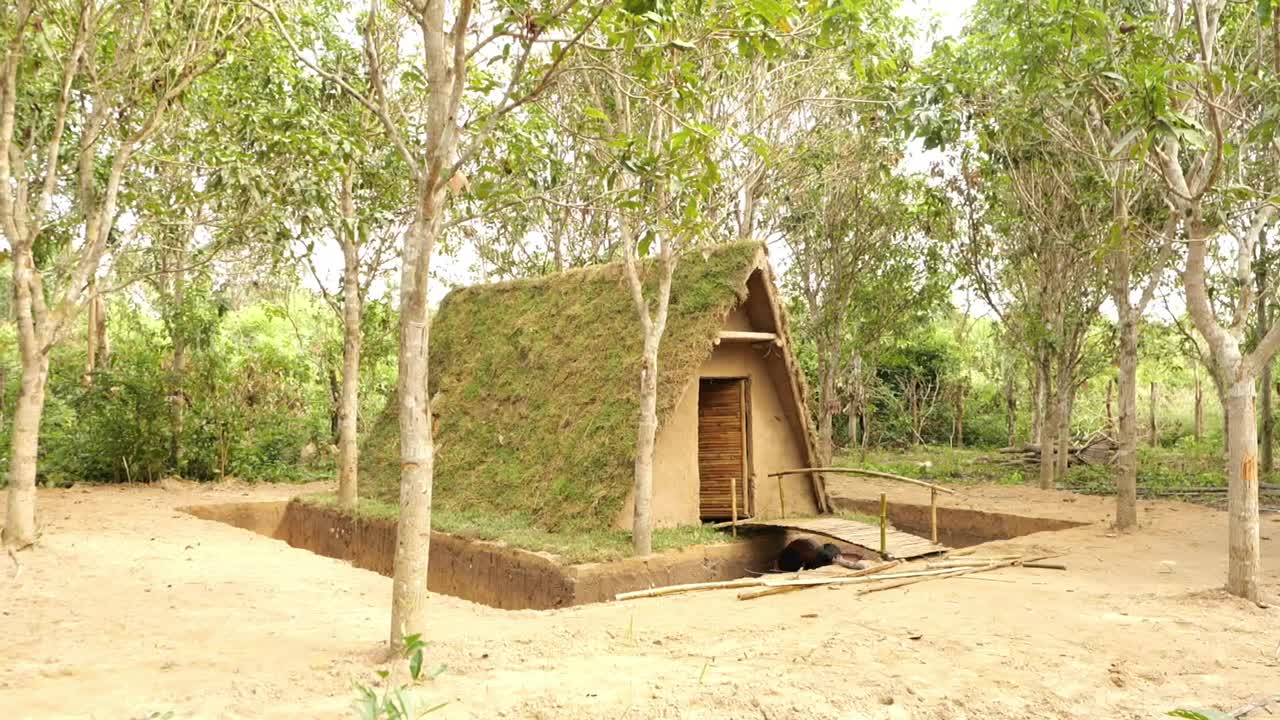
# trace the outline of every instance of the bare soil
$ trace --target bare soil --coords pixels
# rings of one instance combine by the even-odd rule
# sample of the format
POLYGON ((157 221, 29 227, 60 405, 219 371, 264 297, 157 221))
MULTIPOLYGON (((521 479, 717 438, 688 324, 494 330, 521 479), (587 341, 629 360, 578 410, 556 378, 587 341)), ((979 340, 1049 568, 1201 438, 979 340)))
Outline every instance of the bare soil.
MULTIPOLYGON (((427 662, 449 667, 422 692, 448 704, 435 718, 1153 718, 1181 705, 1233 708, 1280 689, 1280 609, 1262 609, 1224 594, 1226 519, 1222 512, 1178 502, 1141 502, 1142 531, 1123 537, 1109 531, 1112 499, 1015 487, 976 487, 943 501, 946 505, 1080 521, 1090 525, 989 544, 991 551, 1038 548, 1066 553, 1067 573, 1014 568, 859 596, 854 588, 816 589, 740 602, 732 590, 546 611, 503 611, 436 594, 427 662)), ((18 578, 0 556, 0 716, 7 718, 140 718, 171 710, 176 718, 349 718, 353 681, 369 682, 384 664, 391 580, 229 525, 197 519, 175 508, 200 503, 277 500, 299 492, 298 487, 167 485, 160 487, 112 487, 43 491, 39 498, 45 533, 37 549, 22 553, 18 578)), ((836 495, 873 497, 883 489, 897 502, 928 502, 922 490, 850 480, 832 486, 836 495)), ((1273 515, 1262 522, 1268 594, 1278 595, 1280 521, 1273 515)))

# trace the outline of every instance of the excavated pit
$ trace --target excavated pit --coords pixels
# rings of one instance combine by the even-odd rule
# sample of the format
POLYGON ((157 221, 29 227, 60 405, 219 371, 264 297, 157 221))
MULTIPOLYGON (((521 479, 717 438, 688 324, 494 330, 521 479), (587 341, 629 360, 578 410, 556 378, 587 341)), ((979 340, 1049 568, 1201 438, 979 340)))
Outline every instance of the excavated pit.
MULTIPOLYGON (((786 539, 780 535, 763 535, 739 542, 692 547, 643 558, 630 558, 611 562, 570 565, 561 563, 552 555, 527 551, 498 543, 470 539, 433 531, 430 550, 428 590, 503 609, 548 609, 611 600, 617 593, 668 585, 734 579, 769 569, 786 539)), ((290 545, 390 576, 396 536, 394 521, 356 518, 333 509, 296 501, 233 503, 184 507, 180 509, 200 519, 221 522, 285 542, 290 545)))
MULTIPOLYGON (((937 510, 939 543, 952 548, 960 548, 1037 533, 1063 530, 1088 524, 1081 522, 939 506, 937 510)), ((930 536, 930 505, 890 503, 888 507, 889 522, 898 530, 926 538, 930 536)), ((833 502, 838 509, 879 516, 880 504, 879 499, 867 498, 834 497, 833 502)))

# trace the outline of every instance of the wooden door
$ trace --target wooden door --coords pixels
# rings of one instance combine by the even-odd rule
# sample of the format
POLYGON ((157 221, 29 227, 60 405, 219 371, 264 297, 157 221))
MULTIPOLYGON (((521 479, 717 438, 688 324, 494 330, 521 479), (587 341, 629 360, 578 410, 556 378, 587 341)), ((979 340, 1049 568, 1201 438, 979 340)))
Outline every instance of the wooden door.
POLYGON ((731 518, 733 507, 731 489, 736 489, 738 518, 750 516, 748 480, 749 476, 748 405, 745 378, 729 379, 704 379, 700 380, 698 412, 698 438, 700 489, 700 515, 703 520, 723 520, 731 518))

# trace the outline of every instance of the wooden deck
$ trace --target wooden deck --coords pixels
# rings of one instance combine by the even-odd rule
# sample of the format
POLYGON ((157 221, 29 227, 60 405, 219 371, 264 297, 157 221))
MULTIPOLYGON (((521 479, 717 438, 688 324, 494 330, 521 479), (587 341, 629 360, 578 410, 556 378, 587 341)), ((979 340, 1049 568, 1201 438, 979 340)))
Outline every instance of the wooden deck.
MULTIPOLYGON (((767 520, 742 520, 738 522, 738 528, 774 528, 812 533, 852 544, 879 553, 880 541, 879 527, 833 517, 820 517, 767 520)), ((908 559, 946 552, 948 547, 933 544, 926 539, 889 528, 886 534, 886 559, 908 559)))

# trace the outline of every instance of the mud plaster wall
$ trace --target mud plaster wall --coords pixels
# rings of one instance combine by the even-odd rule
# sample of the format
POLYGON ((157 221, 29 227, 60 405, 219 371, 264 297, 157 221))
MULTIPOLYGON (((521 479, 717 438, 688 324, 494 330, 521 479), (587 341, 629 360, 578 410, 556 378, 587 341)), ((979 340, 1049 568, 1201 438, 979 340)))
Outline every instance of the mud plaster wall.
MULTIPOLYGON (((939 506, 938 511, 939 542, 950 547, 963 547, 983 542, 1013 538, 1039 532, 1062 530, 1086 524, 1077 522, 939 506)), ((926 505, 891 503, 888 508, 889 519, 894 528, 922 537, 930 537, 930 507, 926 505)), ((837 508, 878 516, 880 512, 879 499, 837 497, 832 499, 837 508)))
MULTIPOLYGON (((788 375, 775 347, 768 344, 726 343, 717 346, 699 371, 699 378, 749 378, 751 446, 755 518, 780 517, 779 481, 768 473, 807 466, 802 430, 790 394, 788 375)), ((698 385, 695 380, 684 392, 676 408, 659 432, 655 452, 653 502, 654 524, 658 527, 672 527, 699 523, 698 424, 698 385)), ((790 475, 781 480, 788 515, 811 515, 817 512, 810 477, 803 475, 790 475)), ((739 306, 728 318, 725 328, 737 330, 758 330, 762 325, 749 320, 746 308, 739 306)), ((628 497, 615 521, 615 527, 629 530, 632 524, 634 495, 628 497)))
MULTIPOLYGON (((770 568, 784 541, 780 535, 761 536, 745 542, 700 546, 643 558, 631 558, 617 562, 563 565, 551 556, 494 543, 467 539, 443 533, 433 533, 429 564, 428 590, 504 609, 544 609, 611 600, 616 593, 674 584, 733 579, 770 568)), ((182 509, 198 518, 226 523, 283 541, 292 546, 348 562, 358 567, 391 576, 395 541, 395 523, 384 520, 356 519, 332 509, 295 502, 242 503, 196 506, 182 509)))

